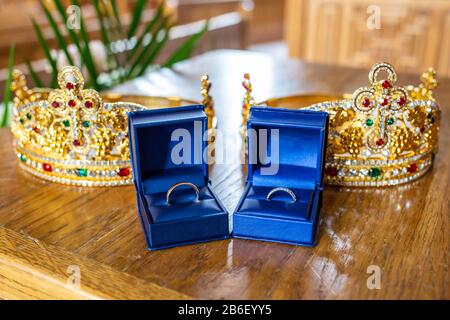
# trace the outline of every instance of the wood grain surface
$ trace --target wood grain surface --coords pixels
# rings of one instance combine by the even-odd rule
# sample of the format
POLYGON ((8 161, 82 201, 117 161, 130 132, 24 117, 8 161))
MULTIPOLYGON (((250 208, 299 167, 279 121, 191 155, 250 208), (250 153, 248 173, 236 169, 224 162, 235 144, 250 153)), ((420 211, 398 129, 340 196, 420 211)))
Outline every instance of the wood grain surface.
MULTIPOLYGON (((137 214, 134 187, 102 188, 79 188, 44 182, 25 173, 19 167, 12 150, 12 136, 7 129, 0 130, 0 298, 64 298, 68 299, 111 298, 163 299, 167 298, 300 299, 310 298, 331 299, 450 299, 449 254, 450 250, 449 177, 449 128, 450 80, 441 78, 441 87, 435 91, 443 111, 440 136, 440 148, 433 169, 418 181, 403 186, 369 189, 326 187, 320 227, 318 246, 311 248, 236 239, 199 244, 152 252, 147 251, 137 214), (368 289, 369 266, 378 266, 381 272, 381 289, 368 289), (81 275, 79 288, 70 284, 70 266, 78 266, 81 275)), ((263 54, 239 51, 215 51, 180 64, 173 70, 162 70, 117 88, 121 92, 155 95, 176 95, 200 101, 199 78, 202 73, 209 73, 212 82, 219 128, 223 129, 228 163, 213 166, 210 171, 213 188, 231 213, 243 192, 246 170, 239 160, 242 155, 242 144, 239 134, 243 72, 251 72, 256 100, 298 93, 320 92, 327 93, 346 93, 367 84, 367 70, 309 64, 293 60, 275 60, 263 54)), ((421 69, 415 76, 399 74, 399 84, 417 84, 421 69)))

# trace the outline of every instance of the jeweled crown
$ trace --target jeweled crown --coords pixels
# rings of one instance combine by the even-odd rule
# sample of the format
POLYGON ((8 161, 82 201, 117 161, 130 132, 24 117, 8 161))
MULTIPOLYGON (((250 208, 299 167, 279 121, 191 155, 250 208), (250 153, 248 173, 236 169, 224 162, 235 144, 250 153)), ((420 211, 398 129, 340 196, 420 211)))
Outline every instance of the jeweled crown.
MULTIPOLYGON (((432 90, 438 86, 434 69, 429 69, 421 75, 421 84, 417 87, 412 86, 404 87, 396 86, 397 75, 392 65, 385 63, 376 63, 369 72, 370 86, 357 89, 350 99, 318 103, 307 107, 307 109, 328 112, 330 116, 325 181, 330 184, 353 186, 379 186, 400 184, 414 180, 422 176, 431 167, 434 155, 437 151, 440 116, 440 109, 433 96, 432 90), (382 72, 387 76, 381 79, 379 77, 382 72)), ((273 99, 259 104, 277 107, 273 99)), ((246 109, 244 101, 243 115, 245 120, 246 109)))
MULTIPOLYGON (((136 96, 122 96, 111 93, 101 95, 94 90, 84 88, 85 83, 79 68, 68 66, 60 71, 57 77, 59 89, 27 89, 24 75, 20 71, 14 70, 11 89, 15 94, 13 115, 11 125, 15 140, 16 153, 22 167, 27 171, 37 176, 51 181, 82 186, 111 186, 131 184, 132 180, 127 129, 128 125, 127 112, 152 108, 170 107, 196 103, 188 100, 172 97, 168 98, 136 96)), ((208 77, 202 77, 202 92, 204 103, 209 104, 204 108, 209 111, 209 116, 213 117, 212 100, 209 96, 210 83, 208 77)))

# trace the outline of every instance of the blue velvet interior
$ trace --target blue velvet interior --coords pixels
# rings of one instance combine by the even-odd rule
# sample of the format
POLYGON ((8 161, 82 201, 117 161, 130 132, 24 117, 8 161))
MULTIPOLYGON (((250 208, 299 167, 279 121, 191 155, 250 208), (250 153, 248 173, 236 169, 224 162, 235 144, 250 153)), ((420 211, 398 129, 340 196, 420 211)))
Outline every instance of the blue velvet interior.
POLYGON ((190 182, 200 187, 205 186, 207 182, 207 178, 204 171, 203 161, 196 161, 201 163, 195 163, 194 159, 202 159, 202 143, 197 143, 194 148, 194 121, 190 119, 186 121, 173 123, 165 123, 142 127, 136 129, 139 146, 139 164, 141 175, 141 180, 144 194, 149 194, 167 191, 172 185, 178 182, 190 182), (172 161, 171 154, 174 146, 180 143, 180 141, 171 141, 173 131, 180 128, 188 130, 191 135, 190 143, 191 147, 191 155, 190 163, 185 163, 177 164, 172 161))
POLYGON ((304 220, 308 220, 309 218, 314 191, 309 189, 299 189, 291 188, 297 198, 297 202, 291 202, 292 200, 291 196, 283 192, 278 192, 274 194, 270 201, 266 199, 268 193, 273 189, 272 187, 250 186, 246 195, 245 199, 242 203, 238 211, 243 214, 250 214, 260 216, 267 216, 287 219, 304 220))
POLYGON ((249 147, 249 153, 253 153, 248 158, 257 160, 255 164, 250 164, 251 167, 249 171, 254 185, 263 186, 284 187, 304 189, 314 189, 317 182, 316 178, 318 174, 317 170, 321 170, 321 165, 318 161, 322 146, 321 136, 319 128, 311 127, 296 127, 282 126, 275 124, 268 124, 264 125, 253 125, 252 128, 256 130, 256 137, 260 140, 259 129, 267 129, 267 134, 268 150, 259 150, 259 145, 258 141, 251 141, 250 144, 256 146, 256 148, 249 147), (272 129, 278 129, 279 135, 278 143, 279 147, 278 172, 273 175, 267 175, 262 172, 262 168, 275 165, 273 164, 262 164, 268 160, 260 156, 268 155, 273 162, 274 158, 270 153, 271 145, 275 140, 272 136, 272 129))
POLYGON ((170 197, 171 201, 168 206, 166 202, 166 192, 162 192, 144 195, 147 204, 148 210, 147 214, 150 214, 153 222, 158 223, 195 218, 223 212, 207 185, 199 189, 199 201, 196 201, 196 195, 192 188, 185 186, 180 186, 179 188, 175 189, 170 197))
POLYGON ((273 217, 284 219, 305 220, 310 219, 314 196, 322 182, 323 156, 326 136, 327 114, 308 111, 254 107, 253 106, 248 124, 249 132, 249 172, 248 179, 249 183, 247 191, 238 209, 239 214, 273 217), (274 187, 285 187, 290 189, 297 195, 297 201, 292 204, 290 195, 284 193, 275 193, 271 200, 266 200, 267 195, 274 187), (271 147, 277 140, 279 144, 278 153, 278 161, 271 153, 272 149, 277 150, 271 147), (259 143, 259 139, 265 139, 264 129, 267 134, 267 150, 258 150, 265 145, 259 143), (278 171, 273 174, 267 174, 267 169, 278 162, 278 171), (273 129, 278 129, 278 141, 275 135, 273 129))
POLYGON ((199 187, 206 185, 205 176, 204 178, 202 169, 197 166, 184 166, 179 168, 171 168, 163 170, 159 172, 154 172, 146 177, 142 182, 144 194, 149 194, 161 192, 165 192, 172 186, 177 183, 182 182, 189 182, 199 187))

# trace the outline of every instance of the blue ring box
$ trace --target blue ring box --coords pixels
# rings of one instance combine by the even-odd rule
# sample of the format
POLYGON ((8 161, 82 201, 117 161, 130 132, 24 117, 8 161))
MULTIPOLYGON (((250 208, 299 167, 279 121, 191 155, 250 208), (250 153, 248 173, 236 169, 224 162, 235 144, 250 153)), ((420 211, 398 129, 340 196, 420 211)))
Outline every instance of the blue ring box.
POLYGON ((138 210, 148 245, 149 250, 159 249, 207 241, 228 238, 229 234, 229 220, 228 213, 210 188, 208 173, 208 166, 203 156, 207 147, 207 141, 204 137, 207 129, 207 118, 202 105, 194 105, 182 107, 130 112, 129 116, 129 141, 134 183, 136 189, 138 210), (199 201, 196 201, 195 191, 191 187, 184 185, 176 188, 170 196, 171 202, 167 205, 166 194, 170 187, 179 182, 188 182, 197 186, 199 190, 199 201))
POLYGON ((248 176, 245 190, 233 215, 233 237, 285 243, 289 244, 310 246, 315 245, 322 201, 324 164, 325 160, 328 123, 328 114, 323 112, 261 107, 252 107, 247 125, 248 131, 248 176), (288 188, 296 194, 297 201, 293 202, 290 195, 284 191, 276 192, 270 200, 266 199, 268 194, 275 187, 283 187, 288 188))

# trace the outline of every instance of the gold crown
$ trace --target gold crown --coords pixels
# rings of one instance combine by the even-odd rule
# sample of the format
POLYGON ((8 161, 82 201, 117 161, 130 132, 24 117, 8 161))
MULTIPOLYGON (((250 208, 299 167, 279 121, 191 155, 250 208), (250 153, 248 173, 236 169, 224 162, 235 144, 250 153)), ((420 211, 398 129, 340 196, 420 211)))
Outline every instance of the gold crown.
MULTIPOLYGON (((11 89, 15 94, 11 128, 15 138, 14 143, 21 167, 40 178, 56 182, 81 186, 114 186, 132 184, 132 176, 127 132, 128 128, 127 113, 146 109, 172 107, 197 103, 193 101, 174 97, 126 96, 110 93, 100 94, 94 90, 84 88, 84 80, 79 68, 69 66, 62 69, 58 74, 58 84, 60 89, 37 88, 32 90, 27 88, 24 75, 18 70, 14 70, 11 89)), ((214 118, 213 101, 209 95, 210 85, 208 77, 204 75, 201 79, 203 102, 210 124, 214 118)))
MULTIPOLYGON (((440 116, 440 109, 433 96, 432 91, 438 84, 435 71, 431 68, 422 74, 419 87, 409 86, 404 88, 396 86, 397 75, 392 65, 385 63, 376 63, 369 73, 370 86, 357 89, 352 95, 343 95, 340 100, 330 101, 329 96, 315 95, 294 96, 267 100, 257 104, 272 107, 300 108, 328 112, 330 117, 326 166, 325 167, 325 182, 334 185, 357 186, 376 186, 395 185, 412 181, 419 178, 429 170, 432 164, 434 155, 437 151, 440 116), (385 79, 378 79, 381 72, 386 74, 385 79)), ((245 74, 244 87, 246 91, 243 106, 244 124, 248 118, 250 101, 254 100, 251 94, 251 87, 249 76, 245 74)))

